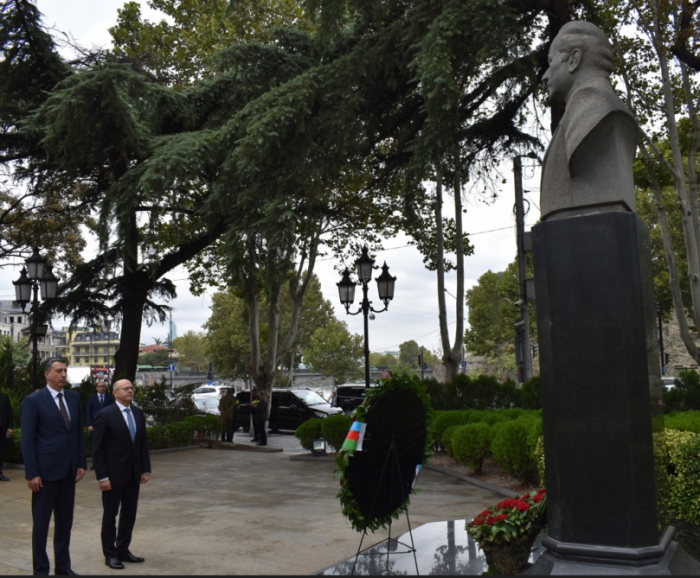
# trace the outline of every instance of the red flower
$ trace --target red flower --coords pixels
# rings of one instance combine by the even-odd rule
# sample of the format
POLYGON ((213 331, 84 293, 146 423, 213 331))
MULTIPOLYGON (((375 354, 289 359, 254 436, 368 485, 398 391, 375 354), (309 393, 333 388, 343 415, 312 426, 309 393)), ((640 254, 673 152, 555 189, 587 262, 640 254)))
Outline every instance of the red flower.
POLYGON ((525 499, 529 499, 531 498, 530 494, 524 494, 526 495, 522 496, 522 499, 527 500, 525 499))
POLYGON ((534 502, 538 503, 542 501, 543 498, 544 500, 545 495, 543 494, 538 494, 532 498, 534 502))
POLYGON ((477 517, 485 517, 492 514, 491 510, 489 508, 478 515, 477 517))
POLYGON ((538 491, 538 495, 542 495, 546 494, 546 490, 547 489, 543 488, 538 491))
POLYGON ((492 516, 489 516, 486 520, 486 524, 488 525, 492 525, 496 522, 496 518, 492 516))
POLYGON ((501 514, 495 517, 496 522, 500 522, 504 520, 508 517, 508 514, 501 514))
POLYGON ((522 512, 526 511, 530 509, 530 505, 523 501, 517 501, 515 505, 515 506, 518 510, 522 512))

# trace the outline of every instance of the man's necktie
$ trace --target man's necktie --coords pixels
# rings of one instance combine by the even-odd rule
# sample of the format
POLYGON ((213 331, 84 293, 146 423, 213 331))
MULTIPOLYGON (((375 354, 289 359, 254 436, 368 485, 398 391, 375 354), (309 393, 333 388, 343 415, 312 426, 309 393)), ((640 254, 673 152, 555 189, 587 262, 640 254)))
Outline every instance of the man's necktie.
POLYGON ((99 395, 100 408, 101 407, 103 407, 104 398, 103 395, 99 395))
POLYGON ((136 430, 135 424, 133 418, 131 414, 131 410, 128 408, 124 410, 126 414, 128 427, 131 435, 132 441, 134 441, 135 440, 136 430))
POLYGON ((59 403, 59 409, 62 416, 65 424, 67 428, 70 428, 70 419, 65 405, 63 399, 63 393, 58 393, 57 395, 59 403))

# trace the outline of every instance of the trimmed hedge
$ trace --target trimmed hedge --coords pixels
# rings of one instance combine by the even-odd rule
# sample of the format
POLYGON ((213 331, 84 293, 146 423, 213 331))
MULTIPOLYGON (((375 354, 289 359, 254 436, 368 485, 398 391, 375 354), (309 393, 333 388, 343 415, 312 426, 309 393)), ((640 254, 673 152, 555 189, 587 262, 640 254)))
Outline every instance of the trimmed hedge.
POLYGON ((331 415, 321 420, 321 432, 324 439, 338 452, 343 445, 352 424, 352 417, 342 414, 337 414, 331 415))
MULTIPOLYGON (((222 426, 220 418, 212 415, 204 416, 191 416, 182 421, 164 425, 154 425, 146 429, 148 444, 150 450, 179 447, 195 444, 202 440, 215 441, 219 438, 222 426)), ((12 442, 6 450, 3 458, 6 463, 24 464, 21 450, 21 429, 15 428, 12 435, 12 442)), ((91 434, 86 427, 84 431, 86 443, 86 453, 88 457, 92 455, 91 440, 91 434)))
POLYGON ((684 412, 674 412, 664 416, 664 428, 668 430, 673 430, 691 432, 700 434, 700 411, 686 411, 684 412))
POLYGON ((465 426, 461 425, 452 425, 443 431, 441 438, 442 440, 442 444, 445 449, 446 453, 451 457, 455 458, 453 451, 452 440, 454 432, 458 429, 465 426))
POLYGON ((295 435, 300 441, 302 447, 308 451, 312 451, 313 447, 313 440, 322 437, 321 425, 323 420, 320 418, 312 418, 299 425, 295 431, 295 435))
POLYGON ((451 437, 451 444, 456 461, 471 468, 476 472, 480 472, 482 468, 484 460, 491 446, 493 433, 491 428, 487 423, 481 422, 454 427, 454 432, 451 437))
POLYGON ((458 425, 465 425, 470 422, 470 417, 476 410, 449 410, 437 412, 429 428, 429 435, 432 437, 435 447, 444 447, 442 436, 444 432, 448 427, 458 425))
POLYGON ((506 422, 497 429, 491 447, 491 451, 495 460, 503 469, 507 473, 519 479, 527 481, 537 481, 538 476, 533 444, 529 443, 530 433, 533 428, 535 418, 531 416, 523 416, 514 420, 506 422))

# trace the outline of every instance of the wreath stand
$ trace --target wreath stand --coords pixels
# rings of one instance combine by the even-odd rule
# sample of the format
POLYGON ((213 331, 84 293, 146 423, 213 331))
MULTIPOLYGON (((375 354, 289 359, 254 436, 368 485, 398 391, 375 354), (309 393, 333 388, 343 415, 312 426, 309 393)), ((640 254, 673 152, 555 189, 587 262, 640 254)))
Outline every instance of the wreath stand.
MULTIPOLYGON (((379 552, 365 553, 371 549, 386 544, 386 568, 388 571, 389 557, 390 554, 398 554, 413 553, 413 556, 416 569, 416 575, 419 574, 416 554, 416 550, 412 534, 412 530, 408 513, 408 507, 405 511, 411 541, 410 545, 401 542, 391 536, 392 524, 391 520, 389 521, 388 538, 363 550, 362 545, 367 532, 366 528, 363 532, 358 550, 356 554, 351 573, 353 575, 359 556, 363 554, 370 556, 382 556, 385 552, 379 552), (397 550, 399 544, 407 549, 405 550, 397 550)), ((399 478, 399 485, 403 488, 399 460, 393 435, 391 445, 383 466, 378 486, 370 512, 370 517, 378 496, 379 491, 379 487, 386 474, 387 467, 393 455, 393 461, 396 467, 396 471, 399 478)), ((394 468, 390 467, 390 481, 393 481, 394 472, 394 468)), ((393 484, 390 484, 391 491, 393 497, 393 484)))

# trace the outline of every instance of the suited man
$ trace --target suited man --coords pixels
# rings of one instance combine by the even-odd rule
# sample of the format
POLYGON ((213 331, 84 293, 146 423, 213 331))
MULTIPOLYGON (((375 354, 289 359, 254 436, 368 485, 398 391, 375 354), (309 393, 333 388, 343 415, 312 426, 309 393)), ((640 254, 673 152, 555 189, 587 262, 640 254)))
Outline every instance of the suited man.
POLYGON ((106 382, 99 380, 96 385, 96 393, 90 396, 87 403, 86 410, 86 425, 91 433, 94 429, 95 414, 105 407, 114 403, 114 397, 110 393, 106 391, 106 382))
POLYGON ((11 435, 13 431, 13 414, 11 404, 7 394, 0 392, 0 481, 10 481, 2 472, 3 455, 7 442, 7 437, 11 435))
POLYGON ((103 513, 101 534, 102 546, 106 565, 113 569, 124 569, 123 562, 139 563, 144 562, 144 558, 133 555, 129 550, 136 517, 140 485, 149 481, 151 472, 149 451, 147 443, 145 416, 143 411, 133 405, 134 387, 128 379, 116 381, 113 387, 115 403, 104 408, 96 414, 93 433, 93 461, 99 486, 102 491, 103 513), (116 525, 117 512, 119 515, 119 526, 117 532, 116 525))
POLYGON ((32 542, 33 566, 34 574, 48 574, 50 566, 46 550, 50 519, 54 516, 54 568, 57 575, 74 575, 71 565, 69 550, 75 499, 75 485, 84 477, 86 466, 85 443, 79 394, 64 389, 67 381, 67 364, 62 358, 54 357, 47 360, 44 367, 47 386, 27 396, 23 402, 21 416, 21 445, 25 466, 25 477, 32 492, 32 515, 33 519, 32 542))

